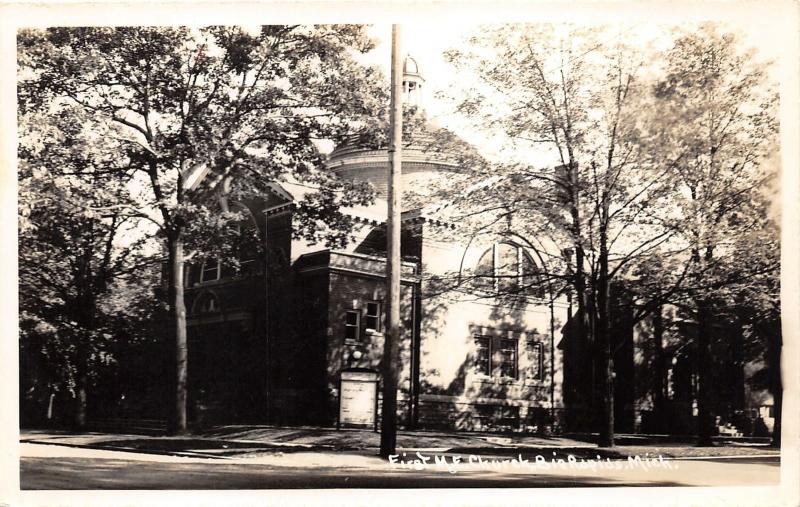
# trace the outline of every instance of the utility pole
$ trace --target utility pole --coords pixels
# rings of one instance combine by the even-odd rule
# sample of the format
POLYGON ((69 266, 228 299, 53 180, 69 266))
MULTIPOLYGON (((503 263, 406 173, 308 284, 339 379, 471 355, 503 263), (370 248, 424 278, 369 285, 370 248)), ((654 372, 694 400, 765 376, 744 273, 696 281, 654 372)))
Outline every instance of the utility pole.
POLYGON ((272 384, 270 380, 272 373, 271 337, 270 320, 270 301, 269 292, 271 288, 270 273, 270 243, 268 231, 269 223, 269 215, 267 211, 264 214, 264 276, 264 321, 265 354, 266 374, 264 379, 265 383, 265 421, 269 424, 273 424, 272 415, 272 384))
POLYGON ((400 255, 401 201, 402 188, 401 177, 402 143, 402 81, 403 73, 400 55, 400 45, 401 31, 400 26, 395 24, 392 29, 390 125, 388 189, 387 246, 387 261, 386 276, 388 283, 388 314, 383 356, 383 394, 381 418, 381 438, 380 455, 385 458, 396 452, 397 412, 398 357, 400 333, 400 289, 401 259, 400 255))

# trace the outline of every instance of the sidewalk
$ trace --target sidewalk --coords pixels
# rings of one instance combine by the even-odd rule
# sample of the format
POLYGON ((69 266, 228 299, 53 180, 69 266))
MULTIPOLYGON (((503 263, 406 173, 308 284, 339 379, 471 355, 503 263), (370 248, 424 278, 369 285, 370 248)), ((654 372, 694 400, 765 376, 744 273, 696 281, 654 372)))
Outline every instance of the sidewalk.
POLYGON ((578 486, 711 486, 774 485, 780 482, 779 450, 750 446, 718 446, 711 448, 696 448, 683 445, 622 446, 602 450, 590 443, 558 437, 550 438, 520 435, 401 431, 398 436, 398 456, 388 461, 378 456, 379 435, 370 431, 311 428, 282 428, 259 426, 225 426, 178 437, 44 431, 24 431, 20 437, 20 485, 24 489, 195 489, 420 488, 573 487, 578 486))
MULTIPOLYGON (((22 430, 19 440, 25 444, 46 444, 77 448, 178 457, 213 459, 246 459, 314 453, 335 454, 346 456, 377 457, 381 436, 374 431, 351 429, 340 430, 310 427, 222 426, 196 431, 180 436, 150 436, 92 432, 76 433, 42 430, 22 430)), ((682 443, 671 443, 634 436, 620 439, 623 443, 633 442, 637 445, 622 445, 609 449, 599 448, 588 441, 559 437, 542 437, 518 434, 503 435, 465 432, 399 431, 397 439, 398 455, 413 455, 416 451, 452 455, 476 455, 490 457, 543 456, 547 459, 566 459, 571 455, 577 458, 624 460, 631 456, 659 456, 678 459, 773 456, 778 458, 780 450, 757 444, 723 445, 700 448, 682 443)))

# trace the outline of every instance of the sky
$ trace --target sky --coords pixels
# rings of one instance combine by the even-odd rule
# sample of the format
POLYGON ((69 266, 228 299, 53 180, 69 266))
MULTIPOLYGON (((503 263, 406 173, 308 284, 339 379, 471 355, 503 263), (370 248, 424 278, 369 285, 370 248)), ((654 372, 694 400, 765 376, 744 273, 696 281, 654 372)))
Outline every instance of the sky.
MULTIPOLYGON (((401 24, 401 53, 412 57, 416 60, 425 79, 424 100, 428 116, 435 124, 448 128, 479 148, 489 158, 508 157, 508 152, 502 150, 500 139, 476 128, 472 122, 453 113, 452 104, 436 97, 438 92, 454 90, 470 82, 469 74, 457 72, 445 59, 443 54, 447 49, 464 47, 469 36, 479 32, 480 24, 468 19, 461 22, 443 22, 441 18, 420 16, 423 20, 401 24)), ((781 60, 786 53, 788 41, 776 35, 781 33, 768 11, 753 9, 735 10, 725 13, 719 13, 710 19, 720 22, 725 29, 733 31, 741 36, 743 45, 757 48, 759 58, 777 62, 771 70, 774 80, 779 82, 782 70, 781 60)), ((690 27, 689 22, 703 21, 708 18, 685 15, 636 18, 636 16, 609 18, 574 15, 552 19, 535 20, 528 22, 566 22, 580 24, 610 24, 622 33, 628 43, 641 43, 654 42, 656 47, 665 48, 669 44, 668 28, 673 26, 690 27)), ((364 63, 382 66, 388 80, 391 57, 391 24, 373 24, 368 31, 377 42, 377 47, 361 59, 364 63)), ((519 155, 530 160, 530 152, 519 155)), ((544 157, 542 152, 535 156, 544 157)))

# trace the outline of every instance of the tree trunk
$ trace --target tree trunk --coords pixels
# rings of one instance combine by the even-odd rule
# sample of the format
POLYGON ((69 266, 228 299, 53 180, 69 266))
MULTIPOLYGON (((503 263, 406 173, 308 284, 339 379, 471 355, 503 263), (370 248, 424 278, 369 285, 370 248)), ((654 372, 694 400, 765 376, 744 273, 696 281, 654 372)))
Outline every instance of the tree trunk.
POLYGON ((582 267, 576 268, 575 285, 577 304, 576 332, 578 341, 585 352, 585 357, 581 362, 581 389, 584 408, 587 412, 583 415, 587 422, 588 427, 591 431, 595 431, 599 428, 598 407, 597 368, 597 348, 595 330, 596 301, 590 288, 586 286, 586 274, 583 270, 584 252, 576 242, 576 265, 582 267))
POLYGON ((711 340, 713 328, 711 310, 709 301, 703 297, 696 302, 698 315, 697 330, 697 339, 696 343, 697 355, 698 393, 697 392, 698 414, 697 427, 698 435, 697 446, 713 446, 712 435, 714 422, 711 404, 711 372, 713 367, 711 363, 711 340))
MULTIPOLYGON (((588 343, 590 339, 587 322, 588 313, 587 306, 586 289, 585 274, 583 270, 584 257, 584 253, 577 239, 575 244, 576 248, 575 260, 576 266, 574 280, 577 307, 576 332, 579 340, 583 343, 588 343)), ((589 382, 590 387, 594 382, 589 382)))
MULTIPOLYGON (((594 339, 590 335, 587 320, 590 312, 587 305, 586 274, 584 270, 585 255, 581 239, 582 224, 579 203, 579 194, 577 165, 571 161, 567 166, 567 179, 566 183, 569 189, 568 196, 570 208, 572 240, 574 251, 574 274, 572 282, 575 290, 577 308, 576 317, 574 321, 577 341, 582 346, 588 345, 587 350, 591 350, 594 339)), ((581 402, 588 402, 588 406, 589 414, 582 414, 583 418, 592 419, 594 400, 595 382, 594 359, 588 354, 581 366, 581 375, 578 380, 576 387, 581 394, 579 398, 581 402)), ((591 420, 592 426, 595 421, 591 420)))
POLYGON ((663 343, 663 308, 659 305, 654 312, 653 317, 654 359, 654 369, 655 369, 653 382, 654 402, 653 412, 656 429, 659 433, 664 432, 665 428, 665 386, 665 363, 663 343))
POLYGON ((171 433, 180 434, 187 431, 187 378, 188 354, 186 324, 186 316, 184 296, 184 279, 183 272, 184 266, 183 241, 180 231, 168 239, 170 270, 170 289, 169 293, 170 299, 171 315, 173 319, 175 347, 175 396, 170 427, 171 433))
MULTIPOLYGON (((73 422, 76 429, 81 430, 85 429, 87 423, 88 387, 88 381, 89 377, 88 372, 89 367, 87 350, 88 346, 84 341, 89 339, 86 337, 82 337, 76 347, 76 362, 75 389, 75 409, 73 422)), ((85 319, 87 314, 84 308, 83 316, 79 317, 84 327, 92 324, 85 319)))
POLYGON ((84 429, 87 424, 87 384, 88 380, 85 372, 81 372, 78 376, 76 383, 76 405, 75 424, 78 429, 84 429))
POLYGON ((76 320, 82 330, 83 334, 78 336, 78 342, 76 348, 76 399, 75 426, 80 430, 85 429, 87 422, 87 417, 89 370, 89 360, 92 336, 95 324, 94 317, 96 302, 94 295, 95 285, 92 268, 92 263, 94 252, 94 223, 90 221, 87 228, 87 235, 84 242, 84 250, 79 274, 75 280, 75 284, 79 294, 75 302, 76 320))
POLYGON ((610 291, 607 241, 607 232, 605 227, 601 227, 600 236, 599 273, 597 284, 597 323, 596 330, 599 362, 598 367, 602 378, 601 387, 602 419, 598 443, 602 447, 614 447, 614 373, 613 369, 610 319, 611 313, 610 291))

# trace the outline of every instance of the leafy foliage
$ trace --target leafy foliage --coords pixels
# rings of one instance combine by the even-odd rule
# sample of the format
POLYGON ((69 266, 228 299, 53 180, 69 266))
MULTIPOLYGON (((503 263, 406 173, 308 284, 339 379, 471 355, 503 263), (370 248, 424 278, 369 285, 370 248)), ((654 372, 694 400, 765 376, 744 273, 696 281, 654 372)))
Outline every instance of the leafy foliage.
MULTIPOLYGON (((60 28, 21 31, 18 35, 19 107, 22 115, 38 117, 44 124, 54 126, 40 136, 52 152, 41 166, 44 172, 70 164, 94 213, 113 211, 120 220, 135 220, 139 225, 126 236, 163 239, 169 258, 170 304, 175 326, 179 370, 185 363, 185 323, 180 272, 184 261, 184 245, 189 249, 188 257, 235 255, 238 247, 221 246, 242 214, 221 212, 230 193, 235 197, 263 197, 270 183, 288 177, 316 188, 296 207, 300 234, 317 239, 321 230, 332 243, 344 241, 351 221, 337 210, 341 207, 368 203, 372 197, 368 187, 337 180, 323 169, 319 143, 326 140, 340 141, 374 114, 380 74, 355 62, 353 55, 373 47, 362 26, 339 25, 297 26, 265 26, 253 33, 238 27, 160 27, 60 28), (119 191, 115 195, 102 194, 99 182, 119 191)), ((185 386, 178 382, 178 399, 185 398, 185 386)), ((22 195, 23 215, 29 205, 22 195)), ((88 255, 94 255, 93 244, 88 244, 88 255)), ((73 238, 65 238, 64 245, 73 245, 73 238)), ((20 130, 27 136, 27 124, 20 130)))
MULTIPOLYGON (((148 214, 167 233, 184 224, 208 225, 215 221, 213 203, 222 180, 234 176, 238 186, 254 194, 285 173, 331 192, 332 188, 346 186, 321 170, 321 156, 314 142, 325 139, 340 140, 350 130, 350 122, 371 115, 375 71, 355 65, 349 52, 370 49, 371 43, 356 26, 285 27, 267 26, 256 35, 232 27, 213 27, 197 30, 185 28, 121 28, 51 29, 45 32, 25 32, 20 35, 21 65, 30 72, 19 88, 21 109, 80 108, 85 127, 95 133, 94 147, 106 156, 97 170, 122 174, 152 187, 152 196, 139 195, 136 211, 148 214), (209 172, 198 185, 198 173, 209 172)), ((339 205, 365 202, 369 197, 361 187, 346 188, 333 199, 339 205)))
POLYGON ((146 240, 124 241, 125 232, 135 225, 130 218, 118 212, 116 206, 130 198, 124 183, 92 170, 97 154, 89 148, 83 127, 75 116, 67 114, 44 121, 36 114, 20 116, 20 125, 25 133, 20 139, 19 164, 19 275, 21 350, 22 363, 20 385, 24 399, 46 403, 48 395, 58 393, 61 400, 74 398, 89 385, 96 382, 101 371, 114 365, 116 358, 111 349, 119 334, 121 323, 125 322, 129 336, 137 336, 154 311, 138 305, 143 299, 152 297, 147 288, 154 263, 140 254, 147 248, 146 240))
POLYGON ((623 43, 628 30, 613 31, 607 27, 587 29, 555 25, 487 27, 470 40, 470 49, 450 51, 451 62, 479 78, 469 90, 453 98, 457 111, 473 119, 488 134, 502 139, 507 149, 499 161, 472 160, 460 179, 449 180, 441 195, 456 193, 462 227, 475 237, 515 239, 540 257, 541 279, 553 296, 565 290, 576 294, 579 315, 588 320, 578 334, 597 346, 600 371, 608 365, 612 305, 627 305, 628 298, 611 298, 612 283, 632 293, 638 320, 669 303, 684 304, 698 322, 703 321, 697 300, 734 301, 751 291, 775 297, 769 279, 776 275, 777 247, 774 226, 768 214, 767 184, 775 173, 767 158, 775 146, 775 96, 767 79, 766 66, 741 49, 735 37, 709 25, 675 35, 672 48, 664 53, 623 43), (747 251, 747 240, 757 241, 762 248, 747 251))

